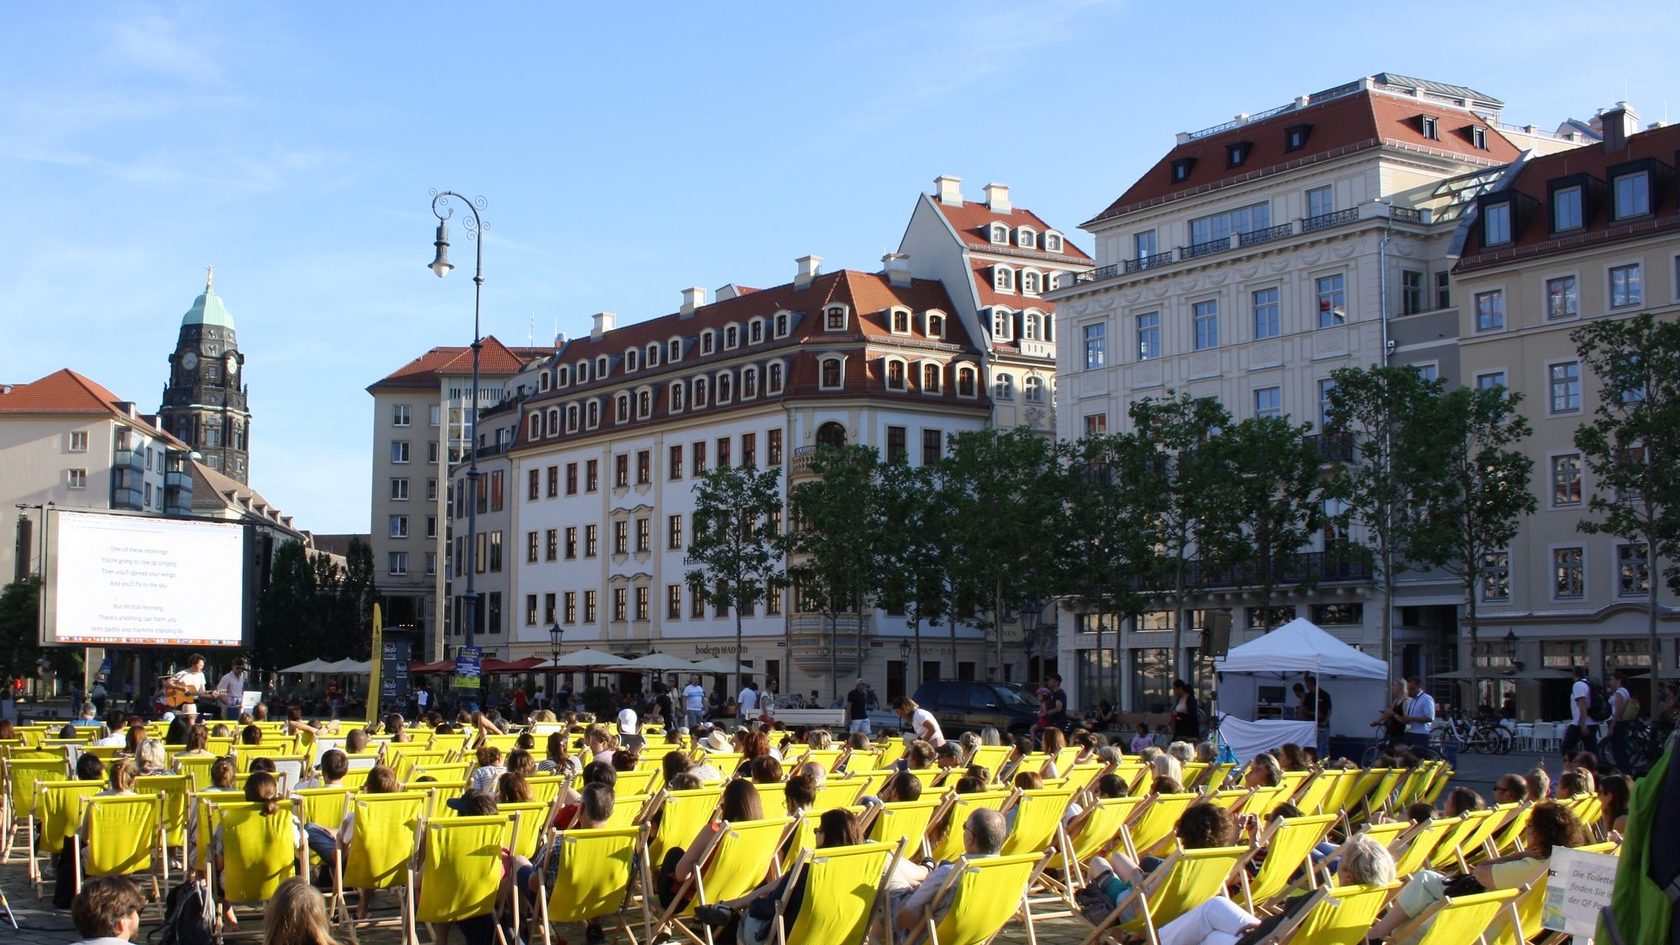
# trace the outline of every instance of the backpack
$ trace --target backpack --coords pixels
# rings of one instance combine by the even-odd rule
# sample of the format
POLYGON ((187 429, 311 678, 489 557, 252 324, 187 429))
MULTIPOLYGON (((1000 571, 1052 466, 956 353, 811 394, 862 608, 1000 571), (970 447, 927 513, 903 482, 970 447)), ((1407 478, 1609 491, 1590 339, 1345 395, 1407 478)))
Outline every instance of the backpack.
POLYGON ((214 909, 206 882, 202 880, 182 882, 170 890, 166 898, 163 923, 148 936, 148 941, 160 945, 214 945, 214 909))
POLYGON ((1588 718, 1596 722, 1603 722, 1610 719, 1610 709, 1602 686, 1595 680, 1588 679, 1589 693, 1588 718))

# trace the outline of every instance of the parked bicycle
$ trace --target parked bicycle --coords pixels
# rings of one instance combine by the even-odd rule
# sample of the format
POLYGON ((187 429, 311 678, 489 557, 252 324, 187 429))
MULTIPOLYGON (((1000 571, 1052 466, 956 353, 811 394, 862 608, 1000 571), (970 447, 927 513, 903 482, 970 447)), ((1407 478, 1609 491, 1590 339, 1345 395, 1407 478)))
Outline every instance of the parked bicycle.
POLYGON ((1438 720, 1431 736, 1431 747, 1444 753, 1449 745, 1459 752, 1467 751, 1485 754, 1507 754, 1513 749, 1515 742, 1513 734, 1496 719, 1467 720, 1461 710, 1453 710, 1445 720, 1438 720))

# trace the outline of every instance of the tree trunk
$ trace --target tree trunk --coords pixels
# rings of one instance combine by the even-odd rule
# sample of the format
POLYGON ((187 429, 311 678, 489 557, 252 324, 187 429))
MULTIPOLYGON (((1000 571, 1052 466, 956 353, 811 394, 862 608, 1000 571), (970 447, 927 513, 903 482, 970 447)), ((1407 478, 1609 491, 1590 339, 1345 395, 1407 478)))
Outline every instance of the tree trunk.
POLYGON ((991 675, 994 681, 1003 682, 1003 616, 1002 581, 998 580, 994 585, 993 629, 995 635, 994 654, 995 663, 991 675))
POLYGON ((921 625, 921 617, 919 613, 915 617, 913 623, 914 649, 914 658, 916 662, 915 677, 918 689, 923 681, 922 676, 922 654, 920 629, 921 625))
MULTIPOLYGON (((1096 615, 1096 645, 1094 653, 1094 670, 1092 677, 1096 682, 1099 702, 1101 699, 1101 687, 1104 681, 1105 674, 1102 666, 1103 658, 1103 623, 1104 615, 1100 607, 1096 615)), ((1090 700, 1082 695, 1082 700, 1089 706, 1090 700)))
POLYGON ((1650 652, 1651 680, 1648 702, 1653 723, 1657 720, 1662 666, 1660 643, 1658 632, 1658 601, 1659 579, 1657 565, 1656 544, 1647 534, 1646 547, 1647 551, 1648 617, 1648 635, 1650 652))
POLYGON ((738 601, 735 607, 735 650, 734 659, 737 665, 737 693, 745 688, 742 666, 743 619, 740 605, 738 601))
POLYGON ((1477 578, 1473 567, 1466 570, 1469 576, 1467 582, 1467 607, 1468 631, 1470 646, 1469 668, 1470 702, 1477 708, 1480 704, 1479 698, 1478 661, 1477 655, 1479 636, 1479 622, 1475 583, 1477 578))
POLYGON ((1381 617, 1382 649, 1387 663, 1386 686, 1385 692, 1392 692, 1392 687, 1397 673, 1394 649, 1393 627, 1392 622, 1393 598, 1392 551, 1385 541, 1382 554, 1383 588, 1382 602, 1383 606, 1381 617))

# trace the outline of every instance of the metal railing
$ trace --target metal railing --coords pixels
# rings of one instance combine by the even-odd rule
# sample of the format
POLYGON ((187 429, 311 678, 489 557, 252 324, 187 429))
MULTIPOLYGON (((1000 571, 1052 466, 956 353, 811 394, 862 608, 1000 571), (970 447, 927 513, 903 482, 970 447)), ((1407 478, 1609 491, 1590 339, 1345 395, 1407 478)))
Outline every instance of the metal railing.
POLYGON ((1400 207, 1389 207, 1389 216, 1393 221, 1420 224, 1424 222, 1422 210, 1400 207))
POLYGON ((1182 258, 1188 260, 1227 251, 1232 248, 1232 239, 1229 235, 1216 239, 1190 245, 1181 250, 1182 258))
POLYGON ((1300 220, 1302 232, 1306 233, 1344 225, 1355 222, 1359 219, 1359 212, 1356 207, 1308 218, 1300 220))
POLYGON ((1168 264, 1174 261, 1175 251, 1170 249, 1166 251, 1125 261, 1125 273, 1131 273, 1168 264))
POLYGON ((1238 234, 1239 245, 1244 247, 1268 242, 1294 234, 1294 222, 1289 222, 1259 230, 1238 234))

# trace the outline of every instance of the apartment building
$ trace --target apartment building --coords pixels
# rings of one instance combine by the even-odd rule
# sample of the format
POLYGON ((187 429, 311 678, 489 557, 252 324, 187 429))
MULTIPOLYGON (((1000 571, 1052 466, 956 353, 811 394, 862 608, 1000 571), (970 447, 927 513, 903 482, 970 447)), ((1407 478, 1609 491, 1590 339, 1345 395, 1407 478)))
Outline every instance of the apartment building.
MULTIPOLYGON (((447 599, 445 573, 441 565, 447 550, 446 512, 448 468, 464 457, 472 419, 472 351, 469 346, 433 348, 366 388, 374 399, 373 459, 370 528, 378 590, 387 625, 417 630, 431 659, 441 659, 444 637, 438 630, 439 602, 447 599)), ((549 348, 511 348, 490 335, 482 339, 477 408, 490 408, 502 400, 504 382, 531 361, 553 353, 549 348)))
MULTIPOLYGON (((1383 72, 1177 138, 1175 145, 1084 228, 1095 237, 1096 270, 1048 294, 1057 305, 1058 437, 1126 428, 1131 403, 1180 393, 1218 399, 1234 417, 1282 416, 1320 425, 1334 369, 1411 362, 1432 376, 1458 380, 1458 315, 1448 256, 1458 219, 1477 196, 1493 186, 1525 147, 1565 147, 1572 143, 1533 128, 1515 129, 1498 122, 1502 101, 1472 89, 1383 72)), ((1191 612, 1184 651, 1171 660, 1173 613, 1163 609, 1124 621, 1062 610, 1060 654, 1082 705, 1108 698, 1129 709, 1157 709, 1169 700, 1168 666, 1195 667, 1203 689, 1209 688, 1200 642, 1210 640, 1216 653, 1259 634, 1265 621, 1248 589, 1218 579, 1191 612)), ((1348 643, 1376 652, 1381 640, 1380 600, 1368 569, 1325 556, 1326 547, 1351 537, 1331 531, 1316 538, 1301 564, 1314 583, 1272 618, 1306 616, 1348 643)), ((1397 669, 1425 674, 1451 669, 1458 594, 1449 579, 1410 575, 1395 602, 1397 669)))
MULTIPOLYGON (((1578 530, 1590 499, 1599 489, 1574 443, 1575 431, 1594 414, 1601 384, 1581 363, 1571 334, 1586 323, 1650 312, 1665 320, 1680 316, 1680 213, 1674 172, 1680 161, 1680 127, 1640 128, 1634 112, 1623 103, 1598 117, 1602 142, 1522 162, 1498 190, 1481 195, 1454 276, 1460 301, 1459 346, 1464 383, 1507 386, 1522 398, 1519 407, 1534 428, 1525 448, 1533 460, 1538 509, 1509 548, 1492 556, 1480 594, 1481 641, 1476 653, 1461 639, 1463 666, 1472 659, 1490 677, 1480 697, 1495 700, 1514 693, 1524 715, 1551 719, 1567 717, 1569 666, 1589 666, 1596 673, 1650 668, 1647 591, 1655 570, 1643 545, 1578 530)), ((1676 614, 1660 607, 1662 664, 1669 675, 1676 665, 1676 614)), ((1650 706, 1644 679, 1635 679, 1642 699, 1650 706)))

